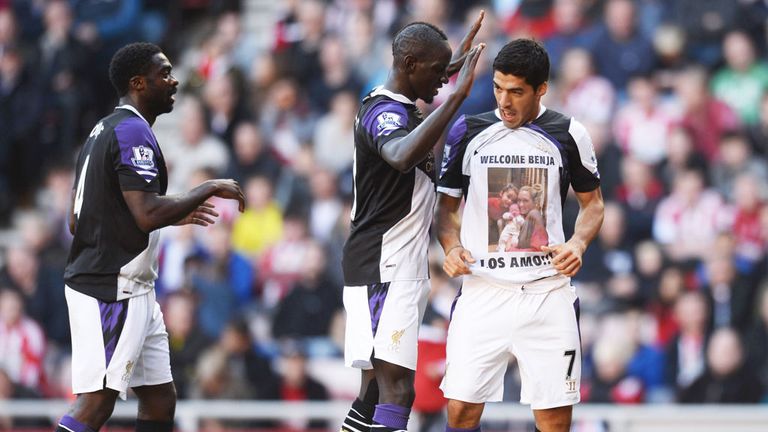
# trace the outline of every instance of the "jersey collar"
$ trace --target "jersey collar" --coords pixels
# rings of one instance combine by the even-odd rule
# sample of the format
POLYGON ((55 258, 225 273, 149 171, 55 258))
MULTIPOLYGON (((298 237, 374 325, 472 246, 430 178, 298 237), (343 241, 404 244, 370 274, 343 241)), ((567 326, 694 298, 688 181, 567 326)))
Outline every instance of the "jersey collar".
POLYGON ((149 124, 145 118, 140 114, 136 108, 128 104, 118 106, 114 109, 123 109, 128 110, 134 113, 135 114, 149 125, 149 124))
POLYGON ((415 102, 411 100, 405 96, 401 94, 395 93, 391 91, 386 89, 382 86, 377 86, 372 90, 371 96, 384 95, 396 101, 401 103, 415 105, 415 102))
MULTIPOLYGON (((547 109, 544 105, 540 103, 539 110, 539 112, 536 118, 538 119, 539 118, 545 113, 547 109)), ((500 121, 501 119, 499 110, 498 108, 494 110, 495 117, 496 116, 500 121)))

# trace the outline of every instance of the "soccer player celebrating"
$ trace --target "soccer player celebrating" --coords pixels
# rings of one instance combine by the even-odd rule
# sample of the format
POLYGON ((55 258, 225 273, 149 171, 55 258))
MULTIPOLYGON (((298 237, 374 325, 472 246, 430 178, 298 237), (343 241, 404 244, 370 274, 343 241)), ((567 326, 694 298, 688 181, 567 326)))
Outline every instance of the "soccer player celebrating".
POLYGON ((459 118, 449 132, 438 192, 437 228, 440 242, 446 254, 444 268, 449 277, 463 275, 463 285, 455 303, 447 341, 447 370, 441 386, 448 401, 448 431, 478 431, 485 402, 502 400, 503 378, 510 354, 514 354, 520 366, 522 382, 521 401, 531 406, 538 430, 546 432, 569 431, 573 404, 579 401, 581 350, 578 326, 579 302, 569 279, 581 268, 583 253, 600 228, 603 218, 603 202, 594 150, 584 126, 577 121, 544 107, 539 101, 548 89, 549 57, 540 43, 527 39, 517 39, 500 49, 493 65, 493 83, 498 109, 487 113, 459 118), (524 218, 517 247, 500 250, 497 246, 498 238, 488 234, 488 198, 510 183, 520 186, 517 203, 524 218), (573 188, 580 206, 573 236, 566 241, 562 225, 562 209, 569 187, 573 188), (460 223, 457 213, 463 196, 466 202, 460 223))
POLYGON ((414 398, 413 380, 416 363, 418 330, 426 305, 429 290, 428 259, 429 232, 436 198, 433 148, 472 87, 474 70, 484 45, 472 46, 472 40, 482 24, 482 11, 454 56, 443 32, 431 24, 418 22, 407 25, 393 39, 393 66, 387 82, 366 96, 355 120, 354 197, 350 235, 344 247, 343 268, 345 283, 343 298, 347 314, 345 352, 345 365, 363 370, 360 392, 342 426, 342 430, 356 432, 405 430, 414 398), (414 102, 418 99, 431 103, 439 88, 460 68, 455 89, 445 102, 424 120, 414 102))
POLYGON ((206 200, 213 196, 237 200, 242 213, 245 199, 236 181, 221 179, 206 181, 185 194, 166 196, 167 176, 165 161, 151 127, 157 116, 172 110, 178 82, 171 73, 172 65, 157 45, 135 42, 122 48, 112 58, 109 70, 110 79, 121 99, 114 112, 98 122, 89 135, 77 159, 75 184, 69 226, 74 236, 65 272, 65 290, 72 334, 72 386, 77 398, 67 415, 60 420, 57 431, 86 432, 98 430, 110 417, 118 396, 124 399, 128 387, 132 388, 139 400, 136 431, 172 431, 176 394, 171 375, 168 338, 160 309, 155 299, 154 284, 157 274, 158 228, 173 224, 195 224, 205 226, 212 223, 218 214, 206 200))

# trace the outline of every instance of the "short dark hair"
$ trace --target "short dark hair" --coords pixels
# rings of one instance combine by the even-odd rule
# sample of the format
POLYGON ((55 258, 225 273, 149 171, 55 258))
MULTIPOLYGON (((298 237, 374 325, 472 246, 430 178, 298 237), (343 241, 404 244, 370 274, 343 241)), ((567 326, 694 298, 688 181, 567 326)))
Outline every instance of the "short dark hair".
POLYGON ((393 61, 396 65, 408 54, 418 57, 427 55, 436 44, 444 42, 448 40, 446 34, 439 28, 432 24, 424 22, 414 22, 407 25, 397 32, 393 39, 392 46, 393 61))
POLYGON ((523 38, 514 40, 506 44, 499 52, 493 62, 493 70, 505 74, 523 77, 527 83, 536 89, 549 79, 550 63, 548 55, 542 44, 532 39, 527 39, 523 38))
POLYGON ((109 68, 109 76, 112 84, 121 98, 128 92, 129 80, 133 77, 139 75, 143 75, 147 73, 153 57, 163 51, 156 45, 151 43, 141 42, 132 43, 121 48, 115 53, 111 60, 109 68))

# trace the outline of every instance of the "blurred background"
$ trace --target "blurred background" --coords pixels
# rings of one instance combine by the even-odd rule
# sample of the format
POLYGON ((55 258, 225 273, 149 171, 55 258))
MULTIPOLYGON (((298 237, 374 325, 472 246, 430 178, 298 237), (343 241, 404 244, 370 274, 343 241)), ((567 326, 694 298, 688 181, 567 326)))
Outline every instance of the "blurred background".
MULTIPOLYGON (((487 13, 476 41, 488 44, 462 115, 494 109, 490 66, 499 48, 512 38, 526 36, 542 41, 551 55, 552 73, 545 106, 578 118, 589 129, 598 159, 606 205, 604 226, 584 257, 584 267, 574 281, 580 297, 584 362, 581 393, 583 402, 621 405, 721 403, 755 404, 768 402, 768 164, 768 36, 768 0, 279 0, 0 0, 0 400, 71 399, 69 378, 70 344, 62 276, 71 238, 66 227, 75 155, 94 124, 117 104, 106 70, 112 54, 125 43, 141 40, 159 43, 171 60, 181 88, 174 112, 160 117, 154 128, 169 165, 169 193, 182 192, 208 178, 231 177, 240 182, 248 200, 242 215, 228 202, 215 202, 222 217, 212 226, 163 228, 158 292, 170 338, 172 368, 180 400, 351 401, 358 391, 358 371, 344 368, 341 249, 349 227, 354 116, 363 95, 386 79, 391 57, 391 37, 403 24, 417 19, 443 27, 455 48, 482 7, 487 13)), ((432 295, 421 336, 414 415, 421 431, 443 430, 445 401, 437 387, 443 372, 447 317, 459 284, 442 273, 442 252, 435 242, 432 253, 432 295)), ((223 420, 211 418, 198 425, 205 430, 338 428, 332 421, 223 420)), ((0 415, 0 430, 51 426, 50 419, 21 419, 0 415)), ((519 401, 519 380, 513 360, 507 373, 505 401, 519 401)), ((525 422, 488 421, 487 430, 532 430, 525 422)), ((571 196, 565 208, 566 237, 571 233, 579 204, 571 196)), ((607 422, 585 420, 573 426, 580 431, 608 430, 607 422)), ((424 111, 432 111, 452 91, 449 83, 424 111)))

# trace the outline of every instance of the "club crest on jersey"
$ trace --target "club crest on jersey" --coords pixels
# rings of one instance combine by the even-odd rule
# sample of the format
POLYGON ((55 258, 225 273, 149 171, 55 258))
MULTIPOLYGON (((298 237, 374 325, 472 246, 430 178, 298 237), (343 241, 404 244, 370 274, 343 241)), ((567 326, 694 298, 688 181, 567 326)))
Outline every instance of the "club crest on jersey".
POLYGON ((377 129, 379 133, 395 130, 404 127, 401 123, 401 116, 394 113, 386 112, 381 114, 377 118, 377 129))
POLYGON ((149 169, 154 168, 154 162, 153 155, 154 153, 152 149, 144 146, 139 146, 137 147, 133 147, 132 149, 134 157, 130 159, 134 165, 139 168, 145 169, 149 169))

